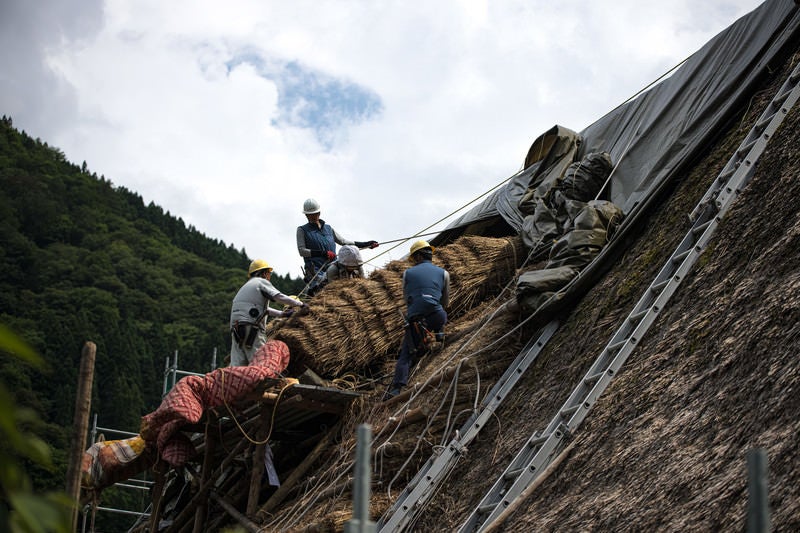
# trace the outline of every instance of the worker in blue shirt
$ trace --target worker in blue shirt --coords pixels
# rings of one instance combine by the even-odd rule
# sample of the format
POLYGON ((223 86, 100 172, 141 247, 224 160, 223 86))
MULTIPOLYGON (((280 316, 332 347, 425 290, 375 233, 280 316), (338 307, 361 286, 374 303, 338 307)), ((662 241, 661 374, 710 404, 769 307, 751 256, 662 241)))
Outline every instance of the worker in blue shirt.
POLYGON ((434 249, 427 241, 419 240, 410 247, 409 260, 415 265, 404 271, 402 280, 404 297, 407 308, 405 333, 396 364, 393 382, 383 397, 384 401, 392 398, 400 393, 403 387, 407 385, 410 369, 427 350, 431 341, 443 341, 443 330, 447 320, 445 308, 449 302, 449 273, 444 269, 431 263, 434 249))
POLYGON ((343 245, 353 245, 360 249, 377 247, 379 243, 373 240, 367 241, 353 241, 346 239, 336 232, 333 228, 320 218, 320 204, 314 198, 308 198, 303 205, 303 212, 307 219, 307 223, 297 228, 296 239, 298 252, 304 259, 304 281, 309 284, 309 294, 313 294, 322 277, 321 273, 317 276, 318 272, 336 260, 336 244, 343 245))

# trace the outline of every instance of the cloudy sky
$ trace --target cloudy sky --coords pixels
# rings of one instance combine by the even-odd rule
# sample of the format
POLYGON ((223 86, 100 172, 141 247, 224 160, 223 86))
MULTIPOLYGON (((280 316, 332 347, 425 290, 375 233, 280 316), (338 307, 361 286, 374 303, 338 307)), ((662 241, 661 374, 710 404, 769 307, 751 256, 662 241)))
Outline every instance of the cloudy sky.
MULTIPOLYGON (((0 0, 0 114, 12 117, 15 126, 63 151, 68 159, 138 193, 208 235, 272 263, 277 272, 301 275, 294 230, 306 220, 300 211, 304 198, 315 197, 322 205, 322 217, 347 239, 388 241, 412 236, 478 197, 519 170, 531 141, 556 123, 580 131, 690 55, 733 21, 760 5, 760 0, 617 0, 613 1, 467 0, 386 0, 294 1, 258 0, 0 0)), ((376 267, 405 254, 410 243, 391 243, 364 254, 376 267)))

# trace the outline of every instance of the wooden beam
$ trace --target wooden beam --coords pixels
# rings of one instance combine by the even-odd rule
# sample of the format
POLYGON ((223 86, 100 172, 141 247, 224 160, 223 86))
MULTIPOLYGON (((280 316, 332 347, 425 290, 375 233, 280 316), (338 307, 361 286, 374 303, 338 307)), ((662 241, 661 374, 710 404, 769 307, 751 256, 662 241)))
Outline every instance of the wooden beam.
POLYGON ((189 523, 188 518, 194 513, 197 506, 200 502, 205 500, 209 491, 221 473, 225 471, 230 464, 242 451, 249 443, 248 439, 242 438, 209 477, 208 481, 197 491, 190 501, 179 514, 175 519, 172 525, 167 531, 182 531, 182 525, 189 523))
MULTIPOLYGON (((216 447, 217 436, 214 428, 217 418, 214 414, 209 413, 207 417, 205 431, 205 446, 204 457, 202 467, 200 474, 200 485, 201 487, 208 483, 213 461, 213 457, 216 447)), ((193 533, 203 533, 205 526, 207 507, 206 502, 201 500, 198 506, 196 507, 193 533)))
POLYGON ((266 406, 262 406, 260 427, 256 437, 258 442, 255 446, 252 457, 252 468, 246 508, 246 515, 251 516, 256 512, 260 494, 261 482, 265 468, 265 454, 266 448, 269 444, 265 441, 268 431, 267 421, 269 420, 269 411, 266 406))
POLYGON ((341 422, 337 422, 329 431, 328 433, 293 471, 289 476, 258 511, 258 515, 266 515, 279 506, 289 494, 297 485, 300 480, 324 451, 328 449, 338 434, 341 427, 341 422))
POLYGON ((75 410, 67 476, 67 493, 72 500, 73 505, 72 520, 72 530, 77 531, 81 485, 80 483, 82 459, 86 446, 86 440, 91 402, 92 387, 96 353, 96 344, 87 341, 82 349, 78 385, 76 395, 75 410))
POLYGON ((158 458, 152 469, 155 479, 155 483, 152 491, 151 504, 151 515, 149 521, 149 531, 154 532, 158 531, 157 526, 159 522, 161 513, 161 505, 166 476, 167 467, 166 463, 158 458))
POLYGON ((209 492, 209 498, 213 500, 217 503, 233 518, 250 533, 259 533, 263 530, 257 525, 240 512, 232 505, 213 491, 209 492))

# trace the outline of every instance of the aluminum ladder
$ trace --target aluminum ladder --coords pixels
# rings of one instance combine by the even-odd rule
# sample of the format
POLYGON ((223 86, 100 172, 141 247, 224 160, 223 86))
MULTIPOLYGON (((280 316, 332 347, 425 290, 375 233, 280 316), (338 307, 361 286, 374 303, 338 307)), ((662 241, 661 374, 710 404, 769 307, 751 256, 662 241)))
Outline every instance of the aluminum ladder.
POLYGON ((484 399, 479 409, 471 415, 456 435, 438 455, 432 455, 406 487, 379 523, 379 531, 384 533, 402 531, 410 527, 422 511, 441 483, 454 468, 459 458, 467 451, 467 447, 477 435, 539 354, 558 328, 559 322, 554 319, 540 330, 538 338, 529 341, 484 399))
POLYGON ((690 215, 693 225, 639 301, 543 432, 535 432, 525 443, 516 456, 459 529, 460 532, 482 531, 496 520, 501 514, 539 475, 553 459, 580 424, 635 348, 703 251, 722 218, 753 174, 755 165, 770 139, 800 96, 800 64, 798 64, 781 87, 741 144, 690 215))

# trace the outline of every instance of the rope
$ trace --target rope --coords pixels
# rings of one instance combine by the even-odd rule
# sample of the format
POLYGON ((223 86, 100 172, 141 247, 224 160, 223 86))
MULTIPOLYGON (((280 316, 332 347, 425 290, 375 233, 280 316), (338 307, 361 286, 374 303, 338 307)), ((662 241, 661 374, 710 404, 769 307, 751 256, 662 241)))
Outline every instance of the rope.
POLYGON ((270 440, 272 431, 273 431, 276 412, 282 396, 285 390, 295 384, 294 382, 287 382, 280 390, 273 406, 270 422, 270 428, 266 438, 262 441, 258 441, 251 438, 244 428, 240 424, 228 403, 225 396, 225 379, 226 369, 219 369, 222 370, 221 375, 221 392, 223 403, 238 429, 247 440, 256 445, 265 444, 270 440))
POLYGON ((439 234, 444 230, 430 233, 423 233, 452 216, 476 201, 491 193, 519 175, 523 171, 521 170, 510 177, 505 179, 487 191, 477 196, 460 207, 419 231, 413 235, 406 238, 397 239, 389 241, 385 241, 384 243, 398 242, 398 244, 383 251, 370 259, 370 261, 374 261, 376 259, 400 246, 400 243, 405 242, 414 238, 427 235, 439 234))

